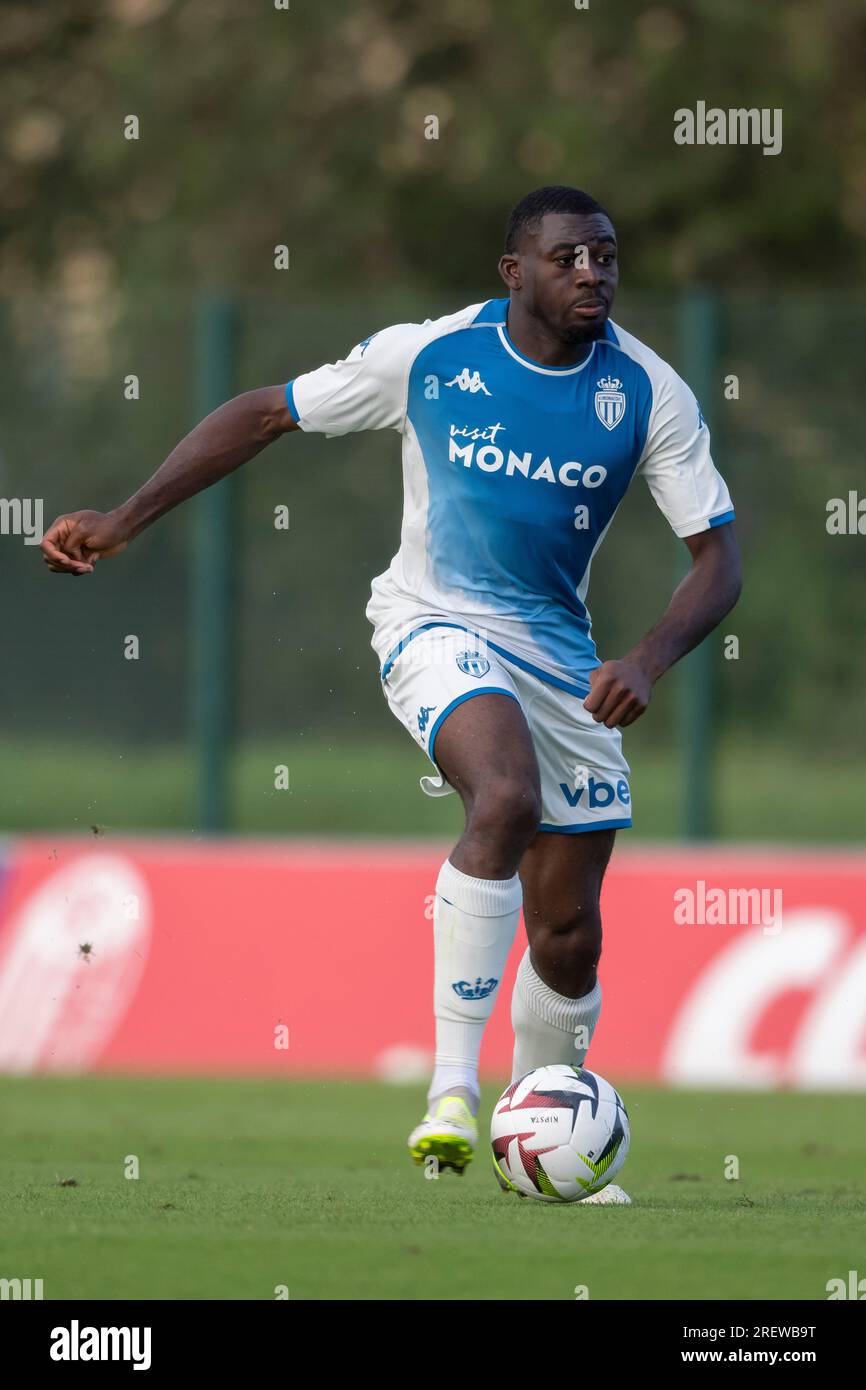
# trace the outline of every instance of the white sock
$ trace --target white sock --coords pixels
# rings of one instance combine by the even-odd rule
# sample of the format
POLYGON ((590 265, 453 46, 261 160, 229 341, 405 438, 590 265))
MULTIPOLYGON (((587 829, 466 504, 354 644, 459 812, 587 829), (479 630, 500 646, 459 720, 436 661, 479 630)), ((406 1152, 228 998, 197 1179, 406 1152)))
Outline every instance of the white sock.
POLYGON ((575 999, 558 994, 542 981, 531 964, 530 953, 528 947, 519 966, 512 997, 512 1022, 515 1038, 512 1075, 512 1081, 539 1067, 555 1063, 583 1065, 589 1045, 600 1014, 602 998, 600 982, 585 996, 575 999))
POLYGON ((479 1052, 484 1028, 492 1010, 519 918, 523 889, 518 874, 507 880, 480 879, 465 874, 446 859, 438 875, 434 905, 434 1010, 436 1021, 435 1071, 428 1094, 428 1102, 456 1090, 475 1109, 481 1097, 477 1076, 479 1052))

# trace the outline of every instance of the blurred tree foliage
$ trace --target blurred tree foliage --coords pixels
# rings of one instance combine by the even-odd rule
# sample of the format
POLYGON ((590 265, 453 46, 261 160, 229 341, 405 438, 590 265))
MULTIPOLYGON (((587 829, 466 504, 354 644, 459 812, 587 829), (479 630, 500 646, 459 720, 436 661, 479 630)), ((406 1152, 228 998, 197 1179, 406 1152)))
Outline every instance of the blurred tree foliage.
POLYGON ((14 293, 29 284, 67 286, 86 270, 124 288, 211 281, 274 288, 273 246, 290 246, 292 287, 325 294, 400 283, 474 293, 489 284, 507 208, 527 189, 543 182, 576 182, 608 204, 620 231, 628 280, 649 287, 701 276, 720 282, 797 286, 818 263, 832 267, 836 284, 863 268, 866 215, 866 12, 862 0, 697 0, 654 4, 593 0, 581 11, 568 0, 296 0, 280 11, 271 0, 57 0, 49 6, 6 2, 0 25, 0 122, 5 133, 0 154, 0 291, 14 293), (750 146, 684 147, 673 143, 674 110, 702 100, 711 106, 782 108, 785 145, 777 157, 750 146), (140 139, 123 139, 123 120, 132 113, 140 119, 140 139), (439 120, 439 139, 424 138, 428 115, 439 120))
MULTIPOLYGON (((0 356, 0 495, 44 495, 47 520, 66 507, 112 505, 131 492, 193 423, 191 326, 196 291, 216 282, 238 294, 243 326, 237 389, 278 381, 337 356, 384 323, 436 315, 501 292, 495 269, 507 209, 524 191, 545 181, 584 185, 609 207, 622 238, 623 288, 615 317, 690 375, 676 351, 675 290, 700 279, 725 293, 725 370, 740 377, 739 400, 711 402, 717 457, 732 487, 747 558, 747 595, 724 628, 741 636, 741 660, 726 663, 714 635, 726 720, 744 738, 781 743, 804 762, 826 748, 863 760, 862 693, 866 679, 863 538, 826 534, 825 501, 862 486, 862 365, 866 352, 864 302, 849 292, 863 268, 866 221, 866 13, 862 0, 616 4, 593 0, 584 12, 566 0, 293 0, 287 12, 264 0, 58 0, 50 6, 5 3, 0 14, 0 356), (681 147, 673 143, 674 110, 697 103, 783 109, 784 150, 774 158, 751 146, 681 147), (140 374, 143 398, 131 407, 121 392, 126 372, 140 374), (274 270, 274 246, 290 247, 290 271, 274 270), (127 115, 140 118, 140 140, 122 138, 127 115), (425 139, 427 117, 438 117, 439 139, 425 139)), ((242 473, 237 557, 242 569, 242 719, 245 730, 390 729, 363 614, 371 576, 385 569, 398 542, 401 486, 397 439, 285 439, 242 473), (291 506, 291 531, 274 532, 273 507, 291 506)), ((188 513, 184 510, 91 580, 69 586, 44 573, 32 548, 2 546, 16 597, 4 620, 17 660, 14 680, 0 685, 0 714, 23 733, 59 719, 79 734, 177 738, 186 728, 188 513), (140 632, 146 657, 134 672, 118 657, 124 633, 140 632)), ((621 652, 658 616, 674 582, 674 542, 638 483, 594 569, 590 598, 602 655, 621 652)), ((675 717, 666 686, 636 737, 664 741, 675 717)))

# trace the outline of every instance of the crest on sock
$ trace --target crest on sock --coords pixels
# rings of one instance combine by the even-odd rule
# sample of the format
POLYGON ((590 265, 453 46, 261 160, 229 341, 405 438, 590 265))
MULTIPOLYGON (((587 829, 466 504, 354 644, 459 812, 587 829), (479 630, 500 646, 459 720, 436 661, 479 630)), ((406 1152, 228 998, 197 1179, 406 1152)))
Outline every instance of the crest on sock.
POLYGON ((460 998, 469 1001, 482 999, 490 995, 499 983, 498 978, 490 977, 484 982, 479 976, 473 985, 464 980, 453 982, 451 987, 460 998))

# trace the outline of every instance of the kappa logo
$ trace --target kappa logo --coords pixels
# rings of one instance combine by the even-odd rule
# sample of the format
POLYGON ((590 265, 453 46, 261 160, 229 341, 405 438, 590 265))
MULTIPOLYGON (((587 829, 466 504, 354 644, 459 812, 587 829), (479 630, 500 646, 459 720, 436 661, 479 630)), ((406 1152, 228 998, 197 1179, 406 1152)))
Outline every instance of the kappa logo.
POLYGON ((626 403, 626 397, 620 388, 622 384, 620 380, 609 376, 598 381, 596 385, 600 388, 595 395, 595 409, 597 417, 607 430, 611 431, 620 423, 624 416, 626 403))
POLYGON ((427 707, 422 706, 419 710, 418 719, 418 727, 421 734, 425 732, 431 713, 438 708, 437 706, 427 707))
POLYGON ((490 662, 478 652, 463 651, 457 654, 455 658, 458 668, 464 673, 480 679, 490 671, 490 662))
POLYGON ((491 393, 481 379, 479 371, 475 370, 470 374, 469 369, 465 366, 458 375, 445 383, 446 387, 458 386, 461 390, 475 394, 480 391, 489 397, 491 393))

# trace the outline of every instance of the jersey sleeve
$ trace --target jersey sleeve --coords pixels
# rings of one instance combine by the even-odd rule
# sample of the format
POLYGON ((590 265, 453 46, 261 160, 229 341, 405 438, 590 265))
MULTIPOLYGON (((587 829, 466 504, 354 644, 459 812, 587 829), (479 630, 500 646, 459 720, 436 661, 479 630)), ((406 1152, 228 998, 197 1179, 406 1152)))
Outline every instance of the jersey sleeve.
POLYGON ((685 382, 672 371, 668 371, 658 385, 658 396, 651 413, 647 438, 638 470, 645 478, 656 503, 677 536, 684 538, 733 520, 735 513, 727 485, 715 466, 710 451, 710 434, 694 395, 685 382))
POLYGON ((303 431, 335 436, 366 430, 401 429, 405 418, 409 367, 423 341, 426 325, 401 324, 383 329, 357 345, 344 360, 322 366, 295 378, 286 385, 287 408, 303 431))

